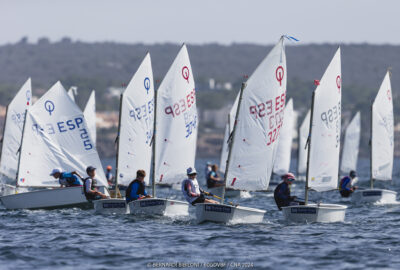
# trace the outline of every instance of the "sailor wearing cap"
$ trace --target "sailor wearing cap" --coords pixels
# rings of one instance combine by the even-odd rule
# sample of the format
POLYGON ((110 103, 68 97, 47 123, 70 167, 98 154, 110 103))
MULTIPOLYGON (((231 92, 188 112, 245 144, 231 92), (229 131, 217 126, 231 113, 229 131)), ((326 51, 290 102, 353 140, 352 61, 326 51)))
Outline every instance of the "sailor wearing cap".
POLYGON ((82 186, 82 182, 78 179, 81 178, 82 180, 82 177, 76 171, 70 172, 62 172, 61 169, 56 168, 55 170, 54 168, 50 174, 50 175, 57 179, 59 179, 59 184, 60 182, 61 187, 65 187, 82 186))
POLYGON ((199 187, 199 186, 198 182, 196 178, 197 174, 195 168, 189 167, 187 170, 187 176, 189 177, 182 181, 181 189, 183 194, 185 198, 190 204, 194 205, 198 203, 219 203, 215 201, 208 199, 205 198, 202 191, 199 187))
POLYGON ((304 204, 297 201, 296 202, 297 197, 295 196, 291 196, 290 192, 290 188, 291 184, 295 181, 295 177, 293 173, 289 173, 285 174, 281 177, 283 181, 275 188, 274 193, 274 198, 278 208, 279 208, 280 211, 282 207, 293 205, 304 204))
POLYGON ((86 199, 90 201, 95 200, 108 198, 109 197, 99 191, 98 192, 95 178, 96 174, 96 168, 95 168, 91 166, 87 167, 86 171, 89 177, 88 177, 84 179, 84 188, 83 188, 86 199))

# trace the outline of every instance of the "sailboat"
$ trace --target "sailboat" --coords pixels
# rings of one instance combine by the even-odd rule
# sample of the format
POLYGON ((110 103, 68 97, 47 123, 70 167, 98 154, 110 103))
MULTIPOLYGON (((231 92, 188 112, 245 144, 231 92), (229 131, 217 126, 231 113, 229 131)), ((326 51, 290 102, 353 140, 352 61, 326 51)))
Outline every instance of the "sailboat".
POLYGON ((169 184, 180 184, 186 177, 186 169, 189 167, 194 167, 197 137, 198 118, 197 114, 194 78, 186 45, 184 43, 179 52, 155 94, 155 104, 152 173, 153 178, 152 181, 153 198, 138 200, 129 203, 129 210, 131 214, 171 215, 188 215, 189 204, 186 202, 164 198, 156 198, 156 185, 164 183, 169 184))
POLYGON ((297 180, 305 180, 305 176, 307 168, 307 162, 308 152, 306 147, 308 138, 309 138, 310 116, 311 112, 309 109, 303 121, 298 130, 298 150, 297 171, 297 180))
POLYGON ((356 190, 352 195, 352 201, 358 203, 372 202, 391 203, 397 202, 396 201, 397 192, 389 190, 374 188, 374 181, 377 180, 387 181, 392 180, 393 161, 394 149, 394 130, 392 90, 389 70, 385 76, 378 93, 371 107, 371 149, 370 166, 371 170, 370 189, 362 190, 356 190))
POLYGON ((352 170, 356 171, 357 167, 357 162, 359 149, 361 120, 360 119, 360 112, 357 112, 347 127, 345 133, 344 143, 341 162, 340 171, 342 175, 347 175, 352 170))
MULTIPOLYGON (((247 81, 247 85, 243 82, 240 94, 232 135, 232 140, 229 151, 225 174, 225 185, 235 189, 254 191, 267 189, 271 175, 278 145, 280 130, 283 123, 286 92, 286 81, 287 75, 285 50, 282 37, 278 43, 263 60, 247 81)), ((220 204, 214 204, 206 203, 196 204, 196 212, 197 222, 208 221, 230 223, 261 223, 267 211, 253 208, 232 205, 224 203, 224 192, 220 204)))
POLYGON ((341 134, 341 93, 342 89, 341 78, 341 68, 340 47, 336 53, 325 72, 319 84, 313 93, 311 106, 310 137, 308 148, 307 170, 305 190, 305 205, 295 205, 282 208, 285 219, 289 221, 298 222, 339 222, 344 221, 345 216, 346 206, 334 204, 310 204, 308 200, 309 191, 313 190, 320 192, 337 189, 338 182, 337 178, 339 171, 340 138, 341 134))
POLYGON ((95 90, 92 90, 84 110, 83 113, 87 123, 89 132, 95 147, 96 147, 97 134, 96 129, 96 111, 95 94, 95 90))
POLYGON ((18 187, 34 187, 43 189, 0 197, 1 201, 6 209, 27 209, 73 207, 91 207, 82 192, 82 187, 75 187, 59 188, 58 180, 48 175, 55 168, 60 168, 64 170, 77 171, 82 175, 86 175, 86 167, 90 165, 97 168, 97 184, 104 189, 107 185, 105 177, 98 154, 88 133, 86 122, 81 111, 68 95, 61 83, 57 82, 32 106, 27 110, 26 114, 21 142, 21 153, 19 157, 17 183, 18 187))
POLYGON ((295 117, 293 107, 293 99, 290 99, 287 103, 285 109, 284 117, 284 121, 282 126, 280 130, 280 134, 279 138, 278 147, 274 164, 273 171, 276 175, 281 175, 285 174, 289 172, 291 157, 291 153, 293 137, 294 117, 295 117))
MULTIPOLYGON (((152 143, 154 119, 154 93, 153 76, 150 53, 147 53, 135 74, 122 94, 120 98, 119 119, 117 144, 116 167, 116 176, 115 181, 116 185, 116 194, 118 194, 119 186, 128 186, 131 181, 135 179, 137 170, 142 169, 146 171, 145 183, 148 185, 152 153, 152 143)), ((94 202, 95 210, 96 213, 127 213, 127 206, 124 198, 112 198, 99 200, 94 202)))
POLYGON ((6 108, 6 113, 3 131, 2 146, 0 163, 1 187, 1 195, 6 195, 15 193, 15 186, 9 185, 15 181, 17 175, 19 154, 23 125, 26 111, 32 104, 32 94, 31 79, 29 78, 19 90, 16 95, 6 108))

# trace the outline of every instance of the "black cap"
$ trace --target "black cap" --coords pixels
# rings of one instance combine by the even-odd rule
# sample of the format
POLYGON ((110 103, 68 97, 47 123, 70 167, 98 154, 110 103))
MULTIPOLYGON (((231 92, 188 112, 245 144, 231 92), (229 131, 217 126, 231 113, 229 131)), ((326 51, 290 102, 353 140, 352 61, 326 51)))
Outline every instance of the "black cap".
POLYGON ((349 174, 350 177, 356 177, 357 173, 356 175, 356 171, 352 170, 351 170, 349 174))
POLYGON ((92 166, 90 166, 86 168, 86 171, 89 175, 89 172, 91 172, 95 170, 96 170, 96 168, 92 166))

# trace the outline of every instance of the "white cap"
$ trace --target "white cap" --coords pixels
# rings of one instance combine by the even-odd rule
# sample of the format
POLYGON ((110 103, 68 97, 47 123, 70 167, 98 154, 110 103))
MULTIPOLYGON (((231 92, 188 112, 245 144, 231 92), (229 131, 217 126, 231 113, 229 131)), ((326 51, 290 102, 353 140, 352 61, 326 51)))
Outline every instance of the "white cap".
POLYGON ((50 175, 50 176, 54 176, 54 174, 59 173, 61 173, 61 170, 56 168, 57 169, 53 169, 50 175))
POLYGON ((189 167, 187 170, 187 175, 197 174, 197 172, 195 168, 189 167))

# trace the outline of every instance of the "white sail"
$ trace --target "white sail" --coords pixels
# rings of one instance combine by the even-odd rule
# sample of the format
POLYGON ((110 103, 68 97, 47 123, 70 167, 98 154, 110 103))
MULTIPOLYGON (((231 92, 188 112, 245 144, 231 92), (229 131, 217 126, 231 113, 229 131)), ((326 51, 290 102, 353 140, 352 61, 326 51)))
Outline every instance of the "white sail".
POLYGON ((277 149, 280 130, 283 121, 283 117, 285 104, 286 82, 287 75, 285 50, 282 37, 278 43, 261 63, 250 77, 244 90, 239 110, 238 120, 235 128, 234 141, 231 148, 231 154, 229 164, 227 171, 227 187, 244 190, 267 190, 277 149))
POLYGON ((22 132, 25 115, 26 110, 32 105, 32 94, 31 79, 29 78, 19 90, 14 98, 7 107, 7 114, 4 127, 2 143, 2 147, 0 165, 0 172, 2 176, 2 179, 15 180, 17 175, 18 164, 20 143, 21 143, 22 132))
POLYGON ((394 131, 393 127, 394 123, 393 114, 393 105, 391 85, 389 72, 388 71, 381 85, 372 107, 372 178, 379 180, 391 180, 392 178, 394 148, 394 131))
POLYGON ((312 118, 312 128, 310 144, 309 171, 308 185, 310 188, 320 192, 330 190, 337 188, 337 182, 339 170, 340 139, 341 133, 341 93, 342 89, 341 82, 341 67, 340 48, 339 48, 326 70, 321 80, 319 85, 314 92, 314 102, 312 118))
POLYGON ((149 180, 152 150, 152 144, 154 113, 154 91, 153 76, 150 53, 148 53, 145 57, 122 95, 120 125, 118 161, 117 167, 118 169, 118 183, 122 185, 128 185, 132 180, 136 178, 136 174, 137 170, 142 169, 146 171, 145 183, 149 185, 149 180))
POLYGON ((342 155, 340 170, 342 174, 348 174, 352 170, 356 171, 357 167, 357 162, 359 149, 360 135, 360 127, 361 123, 360 118, 360 112, 357 112, 346 129, 343 148, 342 155))
POLYGON ((96 111, 95 94, 95 90, 93 90, 88 100, 83 113, 86 120, 86 122, 88 126, 89 133, 95 146, 96 146, 97 133, 96 128, 96 111))
POLYGON ((155 177, 156 181, 160 183, 180 183, 186 176, 186 169, 189 167, 194 167, 196 148, 198 121, 196 105, 195 84, 188 53, 185 45, 183 45, 161 84, 157 92, 156 114, 155 177))
POLYGON ((67 92, 69 97, 75 102, 75 94, 74 96, 75 89, 76 88, 72 87, 67 91, 69 92, 67 92))
POLYGON ((220 165, 219 169, 221 172, 225 172, 227 159, 228 158, 229 148, 229 139, 233 130, 236 114, 239 98, 240 93, 239 93, 236 98, 230 112, 228 116, 228 122, 226 126, 225 131, 222 150, 221 149, 221 154, 220 165))
POLYGON ((310 117, 311 111, 309 110, 306 115, 299 129, 299 135, 298 133, 299 139, 298 152, 298 168, 297 170, 298 174, 306 174, 307 167, 307 163, 308 151, 306 147, 307 140, 309 135, 310 119, 310 117))
POLYGON ((286 105, 284 115, 284 121, 282 126, 280 130, 279 142, 273 169, 273 172, 278 175, 282 175, 289 172, 291 157, 291 153, 293 136, 294 118, 293 101, 291 98, 286 105))
POLYGON ((89 135, 87 125, 82 112, 76 104, 69 98, 67 93, 59 81, 48 91, 29 109, 27 113, 21 148, 21 155, 18 176, 18 186, 59 186, 58 180, 48 175, 55 167, 67 171, 75 170, 85 177, 87 166, 93 166, 97 168, 97 173, 98 185, 103 186, 107 186, 106 180, 98 154, 89 135))

